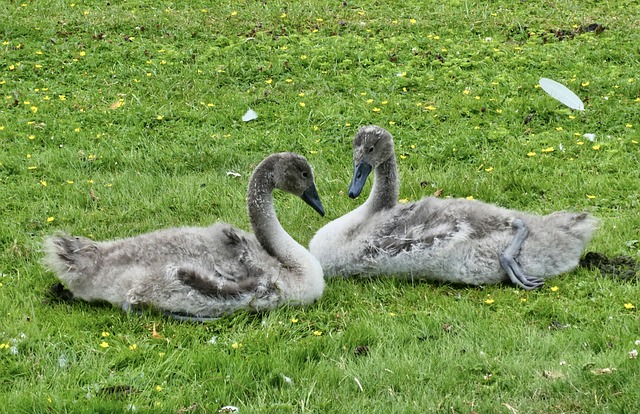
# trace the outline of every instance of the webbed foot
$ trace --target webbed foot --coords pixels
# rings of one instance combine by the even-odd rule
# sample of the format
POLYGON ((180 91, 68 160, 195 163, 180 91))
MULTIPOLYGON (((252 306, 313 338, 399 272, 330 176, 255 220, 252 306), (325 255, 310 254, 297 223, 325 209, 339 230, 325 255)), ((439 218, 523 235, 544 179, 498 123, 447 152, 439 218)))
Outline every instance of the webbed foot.
POLYGON ((524 242, 528 236, 528 230, 524 222, 520 219, 514 219, 511 226, 517 231, 512 242, 504 251, 500 256, 499 260, 502 267, 505 271, 513 284, 526 290, 532 290, 541 287, 544 283, 544 279, 530 277, 526 275, 516 260, 519 253, 524 242))

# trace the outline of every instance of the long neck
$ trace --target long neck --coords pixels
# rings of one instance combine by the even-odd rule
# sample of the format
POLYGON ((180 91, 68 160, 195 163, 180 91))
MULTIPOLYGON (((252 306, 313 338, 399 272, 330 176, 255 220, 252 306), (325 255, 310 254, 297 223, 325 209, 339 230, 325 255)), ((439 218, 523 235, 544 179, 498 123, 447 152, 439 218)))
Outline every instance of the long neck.
POLYGON ((274 185, 269 175, 254 174, 250 182, 247 195, 248 199, 248 211, 251 223, 255 236, 263 247, 270 255, 275 257, 284 265, 291 267, 304 267, 304 258, 309 255, 308 251, 291 237, 283 228, 277 218, 274 206, 272 193, 274 185))
POLYGON ((392 207, 397 204, 399 193, 399 180, 397 170, 396 157, 392 156, 385 161, 379 164, 374 171, 374 179, 372 189, 369 197, 366 203, 372 211, 378 211, 392 207))

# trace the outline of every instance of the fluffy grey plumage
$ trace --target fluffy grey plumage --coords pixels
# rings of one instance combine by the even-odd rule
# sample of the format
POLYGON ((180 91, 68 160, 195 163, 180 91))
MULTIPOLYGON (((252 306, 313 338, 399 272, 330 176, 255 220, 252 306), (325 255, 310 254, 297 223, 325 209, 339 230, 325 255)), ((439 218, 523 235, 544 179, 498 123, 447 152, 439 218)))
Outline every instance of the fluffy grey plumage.
POLYGON ((374 184, 370 195, 366 202, 356 209, 321 228, 310 242, 310 250, 319 260, 327 277, 357 275, 392 275, 474 285, 491 284, 509 280, 522 288, 531 289, 541 286, 544 279, 569 271, 575 268, 596 227, 596 220, 587 213, 558 212, 543 217, 503 208, 474 200, 427 197, 412 203, 398 204, 399 183, 392 136, 388 131, 376 126, 369 126, 359 129, 354 139, 354 175, 348 195, 353 198, 359 195, 370 171, 374 170, 374 184))
POLYGON ((195 227, 170 228, 129 238, 110 241, 95 242, 86 238, 63 235, 49 237, 45 241, 45 263, 76 297, 89 301, 102 300, 127 309, 143 306, 149 306, 165 311, 178 318, 198 320, 202 317, 214 317, 242 309, 257 311, 267 310, 283 304, 298 305, 309 304, 321 296, 324 288, 323 272, 317 260, 302 246, 289 236, 279 223, 274 210, 272 191, 276 188, 299 196, 323 216, 324 211, 315 188, 311 167, 302 156, 290 152, 270 155, 256 167, 250 180, 247 197, 249 215, 255 235, 222 223, 203 228, 195 227))

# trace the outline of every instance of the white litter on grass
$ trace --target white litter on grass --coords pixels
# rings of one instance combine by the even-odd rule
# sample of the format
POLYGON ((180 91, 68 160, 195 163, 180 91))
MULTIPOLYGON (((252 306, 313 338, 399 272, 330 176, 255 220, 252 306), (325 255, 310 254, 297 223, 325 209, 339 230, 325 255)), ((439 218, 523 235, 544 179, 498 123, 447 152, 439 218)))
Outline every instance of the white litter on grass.
POLYGON ((234 406, 225 406, 216 411, 219 413, 235 413, 239 412, 239 408, 234 406))
POLYGON ((358 386, 361 392, 363 392, 364 391, 362 386, 360 382, 357 377, 354 377, 354 380, 358 386))
POLYGON ((237 177, 241 177, 241 174, 231 171, 229 171, 225 174, 228 176, 237 177))
POLYGON ((287 384, 292 384, 292 379, 283 374, 281 374, 284 380, 287 384))
POLYGON ((572 109, 584 111, 584 105, 580 98, 573 92, 565 86, 553 80, 546 78, 541 78, 539 81, 541 88, 552 97, 572 109))
POLYGON ((247 122, 254 120, 258 118, 258 114, 253 110, 250 107, 242 117, 242 121, 247 122))
POLYGON ((596 135, 592 133, 586 133, 582 136, 593 142, 595 139, 595 137, 596 135))
POLYGON ((58 359, 58 364, 60 368, 66 368, 68 365, 68 361, 67 357, 63 354, 61 354, 58 359))

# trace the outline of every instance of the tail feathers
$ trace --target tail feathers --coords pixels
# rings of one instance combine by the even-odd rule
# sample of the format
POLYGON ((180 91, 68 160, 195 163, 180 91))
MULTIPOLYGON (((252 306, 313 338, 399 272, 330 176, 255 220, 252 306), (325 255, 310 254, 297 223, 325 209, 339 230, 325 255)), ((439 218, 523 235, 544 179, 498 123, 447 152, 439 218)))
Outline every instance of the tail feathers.
POLYGON ((86 238, 62 235, 48 237, 44 242, 45 257, 44 260, 48 267, 62 277, 64 274, 73 273, 83 273, 90 270, 95 271, 100 267, 101 263, 100 254, 96 243, 86 238))
POLYGON ((596 218, 586 212, 578 213, 561 212, 550 215, 556 227, 563 229, 570 234, 582 241, 585 246, 589 243, 595 230, 598 228, 598 222, 596 218))

